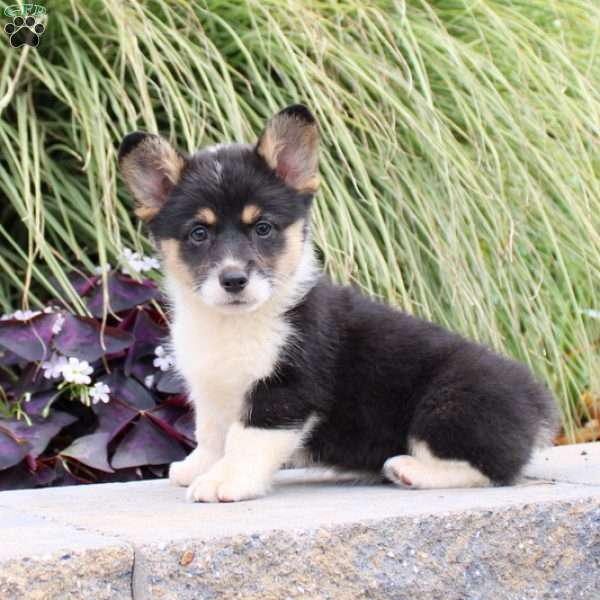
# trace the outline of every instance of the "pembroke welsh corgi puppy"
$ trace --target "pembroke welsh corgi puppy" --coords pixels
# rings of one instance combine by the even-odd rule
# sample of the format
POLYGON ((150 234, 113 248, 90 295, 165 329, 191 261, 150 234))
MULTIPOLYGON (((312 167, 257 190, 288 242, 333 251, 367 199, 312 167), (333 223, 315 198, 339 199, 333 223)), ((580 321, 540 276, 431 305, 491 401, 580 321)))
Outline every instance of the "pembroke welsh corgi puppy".
POLYGON ((272 117, 255 145, 229 144, 207 147, 187 157, 157 135, 135 132, 124 137, 118 154, 122 175, 135 200, 137 215, 145 221, 161 256, 168 295, 173 308, 172 342, 177 368, 186 381, 196 417, 197 448, 184 460, 171 465, 170 480, 188 488, 188 499, 205 502, 244 500, 266 494, 274 472, 285 463, 316 464, 378 476, 408 488, 470 487, 514 482, 537 445, 549 439, 556 427, 556 405, 547 389, 535 381, 526 367, 437 326, 370 299, 351 288, 333 285, 321 274, 311 242, 310 210, 319 185, 318 160, 319 135, 316 120, 305 106, 294 105, 272 117))

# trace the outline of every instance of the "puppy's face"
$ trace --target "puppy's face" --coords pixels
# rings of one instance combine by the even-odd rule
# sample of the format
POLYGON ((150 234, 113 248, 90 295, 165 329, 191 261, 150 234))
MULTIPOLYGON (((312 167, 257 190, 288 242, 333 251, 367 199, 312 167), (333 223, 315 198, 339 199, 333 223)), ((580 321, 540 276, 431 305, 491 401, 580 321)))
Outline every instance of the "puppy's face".
POLYGON ((123 176, 137 203, 136 212, 147 223, 161 253, 167 274, 176 284, 197 295, 204 304, 226 313, 249 312, 259 307, 299 269, 307 242, 308 217, 312 198, 318 187, 318 134, 315 120, 305 107, 296 106, 286 109, 271 119, 255 146, 230 144, 207 148, 185 158, 160 137, 140 133, 128 134, 120 145, 119 160, 123 176))

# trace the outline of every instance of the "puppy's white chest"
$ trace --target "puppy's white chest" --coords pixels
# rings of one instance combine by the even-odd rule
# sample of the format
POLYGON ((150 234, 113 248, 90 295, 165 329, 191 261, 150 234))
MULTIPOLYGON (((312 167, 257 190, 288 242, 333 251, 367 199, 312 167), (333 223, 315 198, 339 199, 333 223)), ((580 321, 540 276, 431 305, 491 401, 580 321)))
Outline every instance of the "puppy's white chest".
POLYGON ((239 411, 245 394, 253 383, 272 374, 281 352, 291 332, 291 327, 283 318, 254 313, 232 316, 195 315, 180 311, 176 316, 172 331, 172 338, 178 368, 186 379, 195 402, 217 404, 234 412, 239 411))

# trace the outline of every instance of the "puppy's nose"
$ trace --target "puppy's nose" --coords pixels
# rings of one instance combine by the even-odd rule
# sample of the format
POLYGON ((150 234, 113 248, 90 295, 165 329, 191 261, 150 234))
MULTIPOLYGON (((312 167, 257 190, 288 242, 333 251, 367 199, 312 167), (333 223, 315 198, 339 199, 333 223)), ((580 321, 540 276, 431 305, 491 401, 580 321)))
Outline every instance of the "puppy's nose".
POLYGON ((229 293, 238 293, 244 289, 248 282, 248 278, 244 272, 237 269, 224 269, 219 276, 219 280, 222 287, 229 293))

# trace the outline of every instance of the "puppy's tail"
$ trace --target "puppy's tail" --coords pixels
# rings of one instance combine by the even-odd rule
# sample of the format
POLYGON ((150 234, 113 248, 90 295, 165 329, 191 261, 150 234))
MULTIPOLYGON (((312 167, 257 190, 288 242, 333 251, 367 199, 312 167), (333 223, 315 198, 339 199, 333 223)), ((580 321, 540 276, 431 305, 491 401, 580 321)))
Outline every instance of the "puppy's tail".
POLYGON ((557 403, 550 392, 546 392, 543 396, 539 407, 541 415, 538 430, 535 436, 534 443, 534 448, 538 449, 542 449, 553 445, 554 440, 558 434, 560 427, 560 420, 559 411, 557 403))

